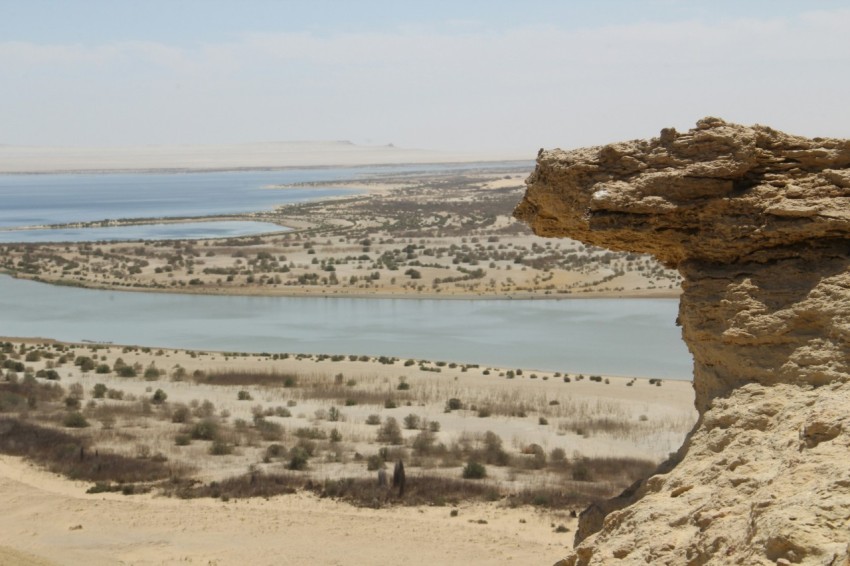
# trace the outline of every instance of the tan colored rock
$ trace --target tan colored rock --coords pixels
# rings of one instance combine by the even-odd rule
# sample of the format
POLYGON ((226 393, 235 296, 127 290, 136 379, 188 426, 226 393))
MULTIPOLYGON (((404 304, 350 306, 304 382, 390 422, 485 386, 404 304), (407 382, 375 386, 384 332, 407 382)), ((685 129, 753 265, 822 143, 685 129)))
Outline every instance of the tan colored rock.
POLYGON ((745 127, 706 117, 684 135, 665 128, 659 138, 570 151, 541 151, 525 197, 515 212, 540 235, 571 238, 619 250, 652 253, 665 264, 679 269, 684 278, 679 318, 684 339, 694 357, 694 384, 700 419, 668 471, 649 478, 631 493, 587 513, 578 532, 576 550, 562 563, 572 565, 615 563, 666 564, 850 564, 850 140, 797 138, 762 126, 745 127))

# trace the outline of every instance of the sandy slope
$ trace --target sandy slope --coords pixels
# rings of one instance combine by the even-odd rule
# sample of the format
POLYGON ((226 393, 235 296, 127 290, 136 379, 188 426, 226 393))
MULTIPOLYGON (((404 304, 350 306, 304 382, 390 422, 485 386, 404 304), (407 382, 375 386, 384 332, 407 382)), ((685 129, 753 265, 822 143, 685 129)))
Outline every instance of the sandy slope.
MULTIPOLYGON (((88 566, 112 564, 381 564, 548 564, 568 546, 572 533, 555 533, 551 525, 552 518, 527 509, 503 509, 490 505, 461 505, 458 517, 451 518, 449 507, 408 508, 381 510, 362 509, 302 494, 259 500, 222 502, 215 500, 186 501, 145 496, 86 495, 84 486, 33 468, 13 457, 0 457, 0 503, 4 511, 0 516, 0 564, 84 564, 88 566)), ((572 522, 558 519, 572 530, 572 522)))

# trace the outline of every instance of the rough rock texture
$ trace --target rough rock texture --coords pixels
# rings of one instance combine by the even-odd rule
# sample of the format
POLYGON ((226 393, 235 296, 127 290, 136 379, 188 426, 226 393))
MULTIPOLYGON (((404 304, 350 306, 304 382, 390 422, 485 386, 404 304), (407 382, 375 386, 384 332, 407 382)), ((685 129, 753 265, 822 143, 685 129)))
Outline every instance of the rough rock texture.
POLYGON ((615 563, 668 564, 850 564, 850 140, 794 137, 762 126, 746 127, 707 117, 685 134, 666 128, 658 138, 573 151, 542 151, 515 216, 528 222, 539 235, 570 238, 619 250, 651 253, 684 276, 679 318, 685 340, 694 357, 694 382, 699 421, 668 470, 645 481, 631 493, 584 514, 574 553, 562 563, 572 565, 615 563))

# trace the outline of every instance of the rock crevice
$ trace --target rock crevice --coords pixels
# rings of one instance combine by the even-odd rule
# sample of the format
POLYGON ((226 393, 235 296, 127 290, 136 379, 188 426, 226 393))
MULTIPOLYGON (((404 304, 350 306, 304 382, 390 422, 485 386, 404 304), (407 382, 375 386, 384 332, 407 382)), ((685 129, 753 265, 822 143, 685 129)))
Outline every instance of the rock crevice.
POLYGON ((796 137, 762 126, 745 127, 706 117, 686 134, 665 128, 658 138, 569 151, 541 151, 526 194, 515 213, 541 236, 566 237, 617 250, 650 253, 666 265, 678 269, 684 278, 679 317, 683 337, 694 358, 694 386, 700 419, 670 469, 649 479, 623 497, 590 513, 579 531, 580 543, 566 563, 770 564, 781 563, 848 564, 850 533, 850 306, 850 140, 796 137))

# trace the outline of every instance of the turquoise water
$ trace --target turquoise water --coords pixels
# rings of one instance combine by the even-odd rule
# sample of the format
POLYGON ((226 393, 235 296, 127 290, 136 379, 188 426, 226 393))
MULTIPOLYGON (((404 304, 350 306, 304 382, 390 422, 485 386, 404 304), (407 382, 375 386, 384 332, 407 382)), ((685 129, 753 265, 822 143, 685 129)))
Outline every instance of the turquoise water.
POLYGON ((54 242, 85 242, 127 240, 158 240, 215 238, 234 237, 284 231, 288 229, 272 223, 248 221, 207 221, 203 222, 183 222, 90 228, 66 228, 60 229, 0 231, 0 243, 25 242, 37 243, 54 242))
POLYGON ((516 300, 426 300, 210 296, 106 291, 54 286, 0 276, 0 335, 53 338, 70 341, 90 340, 150 346, 233 351, 383 355, 556 371, 690 379, 693 365, 675 324, 678 300, 646 299, 516 300))

